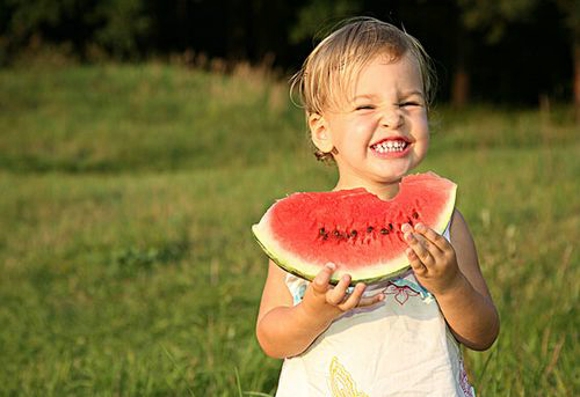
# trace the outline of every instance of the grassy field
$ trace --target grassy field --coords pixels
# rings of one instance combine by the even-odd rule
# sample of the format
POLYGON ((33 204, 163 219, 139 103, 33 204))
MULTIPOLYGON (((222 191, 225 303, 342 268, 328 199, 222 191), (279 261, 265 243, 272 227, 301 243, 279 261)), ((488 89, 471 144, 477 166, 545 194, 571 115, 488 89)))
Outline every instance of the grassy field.
MULTIPOLYGON (((274 393, 280 362, 263 356, 252 333, 267 261, 251 237, 250 227, 275 199, 293 191, 324 190, 333 186, 334 168, 318 164, 310 154, 301 112, 289 104, 286 85, 242 66, 232 78, 158 64, 136 66, 77 67, 61 70, 0 70, 0 396, 266 396, 274 393)), ((556 107, 549 113, 479 107, 459 112, 444 108, 433 110, 433 149, 420 170, 431 169, 459 183, 459 204, 475 235, 483 270, 503 319, 499 341, 486 353, 467 352, 470 375, 480 396, 580 396, 579 335, 580 241, 580 140, 568 108, 556 107)))

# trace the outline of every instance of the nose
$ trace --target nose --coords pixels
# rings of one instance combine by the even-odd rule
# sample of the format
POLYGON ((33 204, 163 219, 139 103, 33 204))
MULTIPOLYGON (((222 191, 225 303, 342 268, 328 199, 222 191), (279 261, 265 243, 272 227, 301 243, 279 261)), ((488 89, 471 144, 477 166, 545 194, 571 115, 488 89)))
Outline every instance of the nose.
POLYGON ((400 127, 403 123, 403 116, 401 111, 398 106, 389 107, 384 109, 382 113, 381 120, 381 124, 386 127, 394 129, 400 127))

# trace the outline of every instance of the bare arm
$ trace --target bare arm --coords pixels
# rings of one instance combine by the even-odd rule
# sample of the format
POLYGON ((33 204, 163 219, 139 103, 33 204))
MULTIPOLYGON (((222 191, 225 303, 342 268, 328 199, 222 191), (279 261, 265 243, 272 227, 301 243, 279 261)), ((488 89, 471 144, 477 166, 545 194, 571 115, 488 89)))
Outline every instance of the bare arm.
POLYGON ((405 235, 411 249, 408 253, 411 264, 419 281, 434 295, 449 326, 458 340, 469 348, 476 350, 487 350, 493 343, 499 334, 499 317, 480 269, 474 242, 465 220, 459 212, 455 211, 452 220, 450 232, 451 236, 451 244, 432 230, 418 226, 411 232, 408 226, 405 230, 405 235))
POLYGON ((366 288, 364 284, 358 284, 349 296, 346 292, 350 282, 350 276, 344 276, 334 288, 328 284, 334 269, 332 265, 325 267, 316 277, 306 290, 304 298, 301 303, 293 306, 293 301, 284 280, 286 273, 270 261, 267 279, 264 288, 256 328, 257 339, 265 353, 271 357, 282 358, 293 356, 301 353, 308 348, 321 333, 325 331, 332 322, 346 311, 358 306, 364 306, 372 304, 382 299, 381 295, 366 300, 362 300, 362 294, 366 288))

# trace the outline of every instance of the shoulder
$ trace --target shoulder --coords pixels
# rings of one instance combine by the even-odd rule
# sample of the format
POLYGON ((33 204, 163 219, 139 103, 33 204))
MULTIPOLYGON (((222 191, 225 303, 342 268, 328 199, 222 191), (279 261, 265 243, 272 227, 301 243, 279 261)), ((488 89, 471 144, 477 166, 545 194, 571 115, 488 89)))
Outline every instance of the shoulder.
POLYGON ((453 227, 454 225, 458 226, 465 225, 466 227, 466 221, 463 215, 460 211, 459 209, 455 208, 451 219, 451 226, 453 227))
POLYGON ((461 271, 467 278, 476 290, 485 296, 489 296, 489 291, 480 268, 478 255, 474 239, 470 231, 466 220, 459 210, 456 209, 451 220, 450 231, 451 243, 455 251, 458 265, 461 271))
POLYGON ((460 247, 465 246, 464 248, 469 248, 472 244, 475 249, 473 238, 468 226, 467 222, 461 212, 457 209, 455 209, 450 222, 449 230, 451 241, 454 246, 459 245, 460 247))
POLYGON ((449 229, 450 237, 450 241, 456 252, 459 266, 463 270, 464 267, 472 267, 474 266, 479 267, 476 249, 474 240, 467 223, 460 211, 456 209, 452 217, 449 229))

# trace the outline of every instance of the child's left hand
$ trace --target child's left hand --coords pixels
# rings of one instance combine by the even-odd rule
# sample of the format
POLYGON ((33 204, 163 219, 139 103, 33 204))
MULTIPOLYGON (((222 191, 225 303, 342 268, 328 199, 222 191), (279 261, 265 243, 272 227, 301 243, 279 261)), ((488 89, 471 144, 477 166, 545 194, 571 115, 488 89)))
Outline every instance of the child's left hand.
POLYGON ((404 234, 404 238, 409 246, 406 253, 412 268, 419 282, 428 290, 436 296, 446 292, 453 288, 459 282, 463 276, 458 266, 455 250, 451 244, 442 236, 419 222, 414 228, 409 224, 402 225, 401 230, 404 234))

